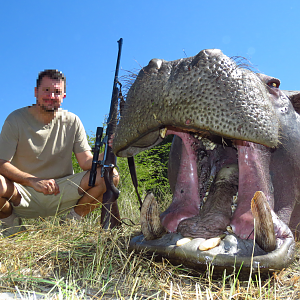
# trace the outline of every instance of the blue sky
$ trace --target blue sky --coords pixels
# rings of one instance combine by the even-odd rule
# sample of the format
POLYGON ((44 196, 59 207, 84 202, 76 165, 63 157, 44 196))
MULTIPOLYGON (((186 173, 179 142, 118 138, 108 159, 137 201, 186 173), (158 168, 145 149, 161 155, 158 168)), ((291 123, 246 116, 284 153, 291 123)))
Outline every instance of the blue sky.
POLYGON ((300 0, 271 1, 199 0, 122 1, 118 0, 102 1, 50 0, 13 0, 7 1, 1 0, 0 13, 0 55, 1 59, 0 128, 9 113, 15 109, 35 103, 34 92, 35 81, 39 71, 48 68, 60 69, 67 76, 67 96, 62 106, 80 117, 88 134, 95 131, 97 126, 101 126, 109 110, 118 46, 117 41, 122 37, 124 41, 121 62, 120 77, 128 71, 133 71, 147 64, 153 58, 172 60, 195 55, 201 50, 209 48, 220 48, 227 56, 242 56, 250 60, 257 69, 261 72, 281 79, 281 89, 300 90, 299 70, 300 36, 300 0))

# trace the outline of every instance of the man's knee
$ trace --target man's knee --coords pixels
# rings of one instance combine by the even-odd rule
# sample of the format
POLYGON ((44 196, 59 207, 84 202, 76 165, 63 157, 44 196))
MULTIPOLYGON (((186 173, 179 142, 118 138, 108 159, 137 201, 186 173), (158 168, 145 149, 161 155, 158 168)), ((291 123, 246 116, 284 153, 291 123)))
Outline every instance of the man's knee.
POLYGON ((89 186, 90 175, 90 171, 87 171, 83 177, 80 183, 78 190, 79 194, 83 194, 84 192, 82 191, 87 191, 92 188, 94 187, 101 186, 106 183, 104 181, 104 178, 101 177, 101 172, 99 167, 97 170, 96 178, 95 179, 94 186, 89 186))
MULTIPOLYGON (((105 182, 104 177, 101 177, 101 169, 99 168, 97 168, 97 173, 95 182, 94 187, 96 187, 104 193, 106 189, 106 185, 105 182)), ((88 171, 84 176, 81 181, 79 190, 81 190, 80 193, 82 193, 82 189, 86 191, 92 188, 89 184, 90 175, 90 171, 88 171)), ((116 169, 113 169, 113 182, 116 187, 119 183, 119 175, 116 169)))
MULTIPOLYGON (((106 190, 106 186, 105 181, 103 176, 102 178, 100 174, 98 175, 97 173, 97 179, 95 185, 96 186, 98 186, 102 188, 103 187, 105 187, 106 190)), ((119 182, 119 176, 118 172, 114 167, 113 171, 113 175, 111 176, 113 176, 112 181, 113 179, 113 184, 116 186, 118 186, 119 182)))
POLYGON ((115 186, 118 186, 119 182, 119 178, 120 180, 119 175, 119 174, 117 170, 115 168, 113 171, 113 182, 115 186))
POLYGON ((12 187, 13 185, 13 183, 11 182, 6 178, 2 175, 0 175, 0 197, 8 197, 12 196, 7 194, 14 192, 13 191, 12 187))
POLYGON ((2 197, 5 190, 5 179, 1 174, 0 176, 0 197, 2 197))

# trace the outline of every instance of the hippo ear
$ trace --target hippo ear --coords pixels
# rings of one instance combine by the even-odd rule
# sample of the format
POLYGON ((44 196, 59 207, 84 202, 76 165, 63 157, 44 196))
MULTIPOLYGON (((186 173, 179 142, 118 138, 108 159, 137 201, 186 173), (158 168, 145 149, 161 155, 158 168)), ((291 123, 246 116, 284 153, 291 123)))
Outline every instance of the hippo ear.
POLYGON ((289 97, 292 104, 295 110, 299 115, 300 113, 300 91, 291 91, 283 90, 284 93, 289 97))

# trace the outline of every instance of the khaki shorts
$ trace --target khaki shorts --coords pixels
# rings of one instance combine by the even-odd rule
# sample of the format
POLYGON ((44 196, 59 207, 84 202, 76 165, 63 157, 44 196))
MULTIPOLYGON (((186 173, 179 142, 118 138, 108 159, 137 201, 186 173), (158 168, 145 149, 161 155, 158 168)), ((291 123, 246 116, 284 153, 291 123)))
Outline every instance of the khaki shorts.
POLYGON ((42 193, 36 191, 32 188, 27 186, 23 186, 17 183, 14 184, 21 196, 21 203, 17 206, 13 206, 13 209, 17 216, 24 218, 34 218, 52 216, 56 214, 62 214, 67 212, 73 207, 77 204, 78 200, 83 196, 78 194, 78 187, 82 179, 86 172, 83 172, 75 174, 55 180, 59 187, 60 193, 56 195, 45 195, 42 193))

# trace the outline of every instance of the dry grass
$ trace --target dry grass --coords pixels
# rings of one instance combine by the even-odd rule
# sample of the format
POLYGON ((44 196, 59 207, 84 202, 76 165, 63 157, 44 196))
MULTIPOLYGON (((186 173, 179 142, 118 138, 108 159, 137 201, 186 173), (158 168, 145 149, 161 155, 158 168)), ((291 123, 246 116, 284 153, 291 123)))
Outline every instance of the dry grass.
MULTIPOLYGON (((153 258, 128 252, 128 246, 131 236, 140 229, 138 225, 132 227, 124 225, 120 228, 109 231, 103 231, 99 223, 99 211, 94 213, 83 221, 60 225, 58 218, 48 218, 44 220, 27 220, 27 231, 19 234, 13 238, 1 238, 0 259, 0 291, 18 292, 23 295, 23 299, 34 299, 29 297, 25 291, 34 291, 34 297, 41 295, 46 299, 194 299, 300 299, 300 269, 299 265, 300 247, 298 242, 296 260, 289 268, 266 279, 262 279, 257 276, 249 282, 240 280, 237 274, 224 274, 222 278, 214 278, 211 270, 204 273, 200 273, 180 267, 172 266, 168 261, 156 262, 153 258)), ((134 194, 122 196, 120 200, 121 212, 125 213, 124 217, 129 217, 136 223, 140 214, 134 201, 128 200, 135 198, 134 194)))

